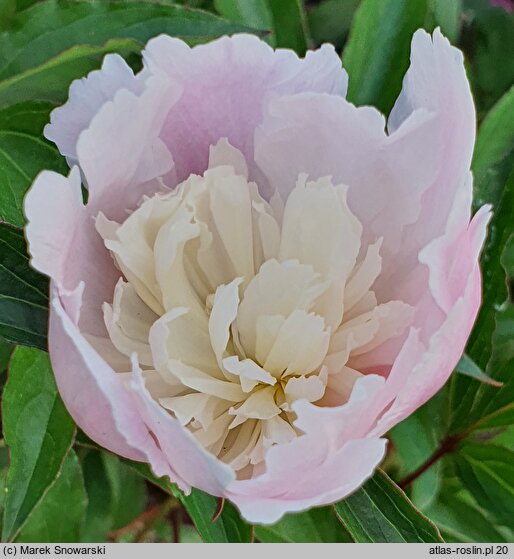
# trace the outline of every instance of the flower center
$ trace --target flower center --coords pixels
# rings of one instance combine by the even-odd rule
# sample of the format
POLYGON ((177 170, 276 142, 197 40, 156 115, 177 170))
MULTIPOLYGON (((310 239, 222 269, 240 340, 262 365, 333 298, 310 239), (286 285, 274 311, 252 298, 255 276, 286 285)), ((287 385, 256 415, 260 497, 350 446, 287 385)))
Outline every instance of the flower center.
POLYGON ((368 353, 402 333, 411 316, 411 308, 398 300, 379 304, 372 287, 381 269, 380 240, 364 248, 361 244, 362 226, 346 205, 346 186, 334 186, 328 178, 309 183, 302 175, 285 201, 275 195, 269 203, 259 195, 258 187, 226 165, 207 170, 203 177, 192 176, 171 193, 159 194, 147 200, 120 225, 109 221, 100 213, 96 224, 123 275, 116 286, 112 304, 104 304, 105 323, 114 347, 125 356, 137 355, 150 395, 192 432, 203 446, 239 472, 239 477, 248 477, 261 465, 270 446, 285 443, 302 434, 294 427, 296 400, 305 399, 317 405, 338 405, 347 401, 355 380, 369 368, 387 367, 387 359, 374 363, 368 353))

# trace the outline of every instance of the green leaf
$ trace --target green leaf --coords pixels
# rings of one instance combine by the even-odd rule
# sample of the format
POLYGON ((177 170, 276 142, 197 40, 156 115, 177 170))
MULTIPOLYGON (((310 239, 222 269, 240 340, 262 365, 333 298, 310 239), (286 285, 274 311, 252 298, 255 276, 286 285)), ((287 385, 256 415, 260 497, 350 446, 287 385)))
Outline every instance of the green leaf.
POLYGON ((408 67, 411 39, 414 32, 423 25, 427 8, 426 0, 364 0, 357 11, 343 57, 344 65, 349 75, 348 99, 358 105, 374 105, 386 114, 390 111, 401 89, 403 77, 408 67))
POLYGON ((46 339, 48 316, 48 280, 30 267, 24 238, 22 232, 0 223, 0 337, 14 343, 46 349, 47 345, 46 339))
POLYGON ((16 539, 16 542, 43 542, 47 543, 66 542, 78 542, 81 525, 84 520, 87 503, 87 497, 84 485, 80 464, 74 452, 70 451, 65 458, 62 468, 55 482, 46 494, 38 507, 29 518, 16 539))
POLYGON ((215 497, 193 488, 190 495, 186 496, 175 487, 174 495, 179 498, 193 521, 200 535, 205 543, 223 543, 227 542, 236 543, 247 543, 252 541, 253 535, 252 527, 244 522, 233 505, 227 501, 225 501, 221 515, 213 522, 212 519, 217 511, 219 500, 215 497))
POLYGON ((317 45, 327 42, 334 44, 337 48, 341 48, 350 30, 354 14, 360 4, 360 0, 325 0, 311 7, 307 14, 308 22, 313 41, 317 45))
POLYGON ((426 28, 432 30, 439 25, 443 34, 454 44, 457 40, 459 35, 461 24, 462 0, 429 0, 428 5, 427 23, 426 28))
POLYGON ((14 348, 13 345, 0 339, 0 375, 6 371, 12 352, 14 348))
POLYGON ((287 515, 278 522, 270 526, 255 526, 255 532, 256 538, 263 543, 346 543, 353 541, 335 514, 333 507, 323 507, 310 510, 302 513, 287 515))
POLYGON ((294 50, 300 55, 304 55, 308 47, 309 35, 303 0, 267 0, 271 14, 273 23, 273 30, 277 47, 289 48, 294 50))
MULTIPOLYGON (((390 436, 393 442, 397 460, 400 467, 398 473, 400 479, 404 478, 419 468, 436 450, 444 437, 447 426, 447 418, 445 413, 446 399, 446 390, 444 389, 435 396, 413 414, 390 430, 390 436)), ((409 488, 410 492, 410 498, 417 507, 423 510, 436 498, 440 490, 442 469, 442 463, 439 461, 416 479, 409 488)))
POLYGON ((300 55, 304 55, 308 47, 309 35, 303 0, 215 0, 215 6, 219 13, 228 19, 249 26, 264 29, 271 30, 272 34, 269 41, 273 46, 292 49, 300 55))
POLYGON ((384 472, 377 471, 373 477, 362 487, 349 497, 335 505, 335 510, 352 538, 359 543, 380 543, 402 542, 417 543, 422 542, 429 543, 442 541, 437 528, 419 511, 413 505, 406 496, 390 479, 384 472))
POLYGON ((135 41, 128 39, 116 39, 107 41, 105 45, 99 46, 79 45, 71 47, 37 66, 26 69, 0 80, 0 107, 24 101, 36 100, 56 103, 62 102, 66 99, 70 83, 75 79, 82 77, 100 66, 103 57, 107 54, 115 52, 123 55, 127 55, 138 51, 140 45, 135 41))
POLYGON ((479 118, 514 84, 514 58, 512 54, 514 50, 514 14, 492 6, 488 0, 464 0, 464 17, 466 21, 466 33, 463 37, 471 48, 469 60, 470 76, 472 83, 472 88, 479 112, 479 118))
POLYGON ((8 107, 0 110, 0 219, 19 227, 24 226, 25 220, 22 209, 23 199, 27 190, 36 176, 43 168, 63 173, 67 173, 67 166, 54 145, 42 138, 43 127, 49 121, 49 114, 54 105, 42 102, 27 102, 8 107))
POLYGON ((461 488, 457 492, 446 484, 439 495, 438 499, 425 510, 426 515, 438 526, 445 541, 459 543, 492 542, 502 542, 507 541, 503 535, 484 514, 482 510, 474 503, 468 492, 461 488))
POLYGON ((214 5, 217 11, 224 17, 229 20, 258 29, 267 30, 272 30, 272 19, 267 0, 215 0, 214 5))
POLYGON ((472 165, 475 179, 475 194, 480 199, 488 199, 488 194, 482 190, 489 184, 484 179, 485 174, 490 171, 514 149, 514 117, 514 85, 494 106, 488 113, 478 130, 472 165))
POLYGON ((61 101, 66 97, 67 87, 73 78, 80 77, 98 65, 102 56, 108 52, 118 51, 124 54, 137 51, 139 47, 152 37, 161 33, 167 33, 193 43, 206 41, 221 35, 249 29, 239 25, 228 22, 212 14, 172 5, 168 2, 114 1, 45 0, 14 16, 14 32, 0 35, 0 105, 29 98, 61 101))
POLYGON ((514 452, 503 447, 488 444, 488 445, 468 443, 459 449, 456 461, 459 475, 464 485, 471 493, 479 505, 486 510, 501 524, 511 528, 514 515, 514 452))
POLYGON ((481 370, 496 380, 505 383, 502 388, 488 386, 461 375, 454 375, 451 380, 452 419, 450 428, 452 434, 471 429, 486 424, 489 419, 510 411, 509 405, 514 398, 514 378, 511 373, 514 362, 514 345, 511 340, 514 330, 514 319, 513 306, 508 300, 506 277, 506 268, 510 264, 501 258, 514 232, 514 224, 512 220, 512 209, 514 205, 514 172, 512 172, 495 207, 489 229, 489 235, 482 256, 483 286, 482 305, 469 341, 466 352, 481 370), (495 346, 493 357, 493 341, 495 346))
POLYGON ((87 450, 81 457, 81 462, 84 480, 85 489, 88 501, 84 521, 81 527, 79 541, 84 542, 98 542, 105 541, 109 533, 113 528, 114 521, 112 508, 114 499, 113 492, 105 466, 101 452, 94 450, 87 450))
POLYGON ((217 511, 219 499, 195 489, 192 490, 189 496, 185 496, 179 489, 166 478, 156 478, 146 464, 125 460, 132 468, 149 481, 180 500, 194 523, 204 543, 247 543, 253 540, 253 531, 251 526, 244 522, 237 511, 231 503, 225 502, 221 513, 215 521, 211 520, 217 511))
POLYGON ((494 379, 482 371, 476 364, 468 355, 464 354, 459 361, 455 369, 455 372, 468 376, 477 380, 484 383, 497 387, 503 386, 503 383, 494 379))
POLYGON ((1 16, 0 21, 0 31, 6 30, 11 26, 12 22, 16 9, 16 0, 0 0, 0 12, 1 16))
POLYGON ((52 487, 61 469, 65 458, 72 444, 75 427, 59 397, 50 365, 48 355, 35 349, 17 348, 14 353, 11 362, 8 381, 4 391, 2 402, 5 440, 10 450, 11 462, 6 483, 6 493, 2 542, 13 540, 27 520, 35 511, 48 490, 52 487))
POLYGON ((108 477, 113 497, 112 502, 113 530, 116 530, 129 524, 144 512, 146 501, 146 488, 144 479, 131 468, 117 457, 102 451, 102 457, 108 477))
POLYGON ((80 541, 89 542, 105 541, 109 533, 129 524, 144 512, 146 501, 146 491, 144 479, 126 464, 122 462, 115 456, 103 451, 92 449, 86 449, 81 454, 81 459, 88 502, 86 517, 81 529, 80 541))
POLYGON ((502 429, 500 433, 492 439, 491 443, 492 441, 496 445, 502 446, 514 452, 514 421, 513 424, 505 429, 502 429))

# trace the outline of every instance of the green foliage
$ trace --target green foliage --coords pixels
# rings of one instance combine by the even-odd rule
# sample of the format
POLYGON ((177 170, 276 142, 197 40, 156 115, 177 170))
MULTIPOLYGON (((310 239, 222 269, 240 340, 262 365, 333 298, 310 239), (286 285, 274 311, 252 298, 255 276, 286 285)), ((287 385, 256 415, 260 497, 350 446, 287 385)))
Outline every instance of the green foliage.
POLYGON ((413 506, 406 496, 390 479, 384 472, 377 471, 373 477, 348 498, 335 505, 335 509, 343 524, 356 542, 363 543, 400 543, 404 542, 415 543, 423 542, 428 543, 443 541, 436 527, 413 506))
MULTIPOLYGON (((59 397, 47 355, 35 349, 18 348, 14 353, 9 370, 9 379, 5 388, 2 401, 4 434, 6 443, 10 451, 10 465, 7 477, 2 541, 13 540, 42 503, 42 499, 56 481, 69 451, 74 437, 75 427, 59 397)), ((48 506, 55 507, 53 496, 48 506)), ((63 489, 55 489, 58 496, 63 489)), ((39 521, 45 520, 38 515, 39 521)))
POLYGON ((458 472, 464 484, 474 496, 475 500, 495 518, 499 524, 512 527, 512 520, 514 516, 514 452, 499 446, 467 443, 459 451, 457 457, 458 472))
POLYGON ((314 5, 307 14, 308 22, 313 41, 317 45, 327 42, 333 43, 336 47, 341 48, 350 30, 354 14, 360 3, 360 0, 325 0, 314 5))
POLYGON ((46 350, 46 341, 48 314, 48 280, 30 267, 26 249, 25 240, 21 231, 0 223, 0 337, 13 343, 31 346, 46 350))
POLYGON ((86 512, 87 498, 80 464, 75 453, 71 450, 66 456, 55 481, 22 528, 16 539, 17 542, 46 542, 50 543, 63 542, 79 542, 80 531, 86 512))
POLYGON ((469 494, 457 480, 448 479, 440 492, 437 500, 432 503, 424 512, 437 524, 445 541, 457 543, 492 542, 503 542, 507 541, 504 534, 492 524, 490 520, 475 502, 469 494))
POLYGON ((323 507, 314 509, 301 513, 287 515, 277 523, 271 526, 255 526, 255 536, 260 542, 267 543, 343 543, 354 542, 351 536, 345 529, 335 513, 333 507, 323 507))
POLYGON ((231 20, 248 26, 271 31, 269 40, 272 45, 278 47, 286 47, 294 50, 302 56, 308 48, 309 36, 303 0, 215 0, 215 6, 219 13, 231 20))
POLYGON ((54 106, 46 102, 25 102, 0 109, 0 219, 19 227, 23 226, 25 222, 22 207, 24 195, 38 173, 44 168, 66 174, 67 164, 59 154, 55 146, 42 137, 43 128, 48 121, 49 113, 54 106))
POLYGON ((410 45, 413 32, 423 26, 427 9, 426 0, 363 0, 355 15, 349 38, 343 54, 343 63, 350 77, 348 91, 348 99, 358 105, 372 104, 385 113, 389 112, 401 89, 402 80, 409 63, 410 45))

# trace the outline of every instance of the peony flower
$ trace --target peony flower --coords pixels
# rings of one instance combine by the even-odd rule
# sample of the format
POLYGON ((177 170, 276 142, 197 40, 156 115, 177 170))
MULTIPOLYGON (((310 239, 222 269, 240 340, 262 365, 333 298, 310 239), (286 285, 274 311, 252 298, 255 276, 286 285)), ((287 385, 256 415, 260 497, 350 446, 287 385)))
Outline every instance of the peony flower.
POLYGON ((347 77, 333 48, 327 45, 301 59, 289 50, 273 50, 254 36, 239 35, 192 48, 166 35, 151 40, 144 51, 144 68, 136 77, 119 56, 106 56, 102 69, 71 85, 69 101, 53 112, 46 133, 73 167, 68 177, 45 171, 40 174, 26 197, 27 234, 33 266, 51 278, 49 350, 60 394, 77 424, 97 443, 122 456, 149 463, 157 476, 167 476, 187 493, 192 486, 235 503, 248 522, 272 523, 286 513, 341 500, 369 478, 384 456, 387 431, 430 398, 445 383, 459 359, 479 307, 481 283, 478 259, 490 210, 483 208, 470 220, 472 178, 469 170, 475 135, 474 108, 460 53, 437 30, 432 37, 419 30, 412 40, 412 61, 400 96, 388 120, 372 107, 356 107, 344 99, 347 77), (87 204, 82 201, 82 184, 88 188, 87 204))

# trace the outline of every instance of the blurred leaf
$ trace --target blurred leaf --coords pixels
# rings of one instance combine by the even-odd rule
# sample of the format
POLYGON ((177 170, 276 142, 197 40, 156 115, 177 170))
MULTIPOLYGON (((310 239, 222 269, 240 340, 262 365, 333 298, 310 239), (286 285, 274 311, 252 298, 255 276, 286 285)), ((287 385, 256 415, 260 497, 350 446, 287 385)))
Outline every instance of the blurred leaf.
POLYGON ((14 349, 13 345, 1 339, 0 340, 0 374, 6 371, 12 353, 14 349))
POLYGON ((470 63, 470 76, 472 80, 473 90, 478 107, 480 116, 486 112, 514 83, 514 30, 514 14, 492 6, 488 0, 464 0, 465 13, 465 19, 468 23, 463 39, 464 46, 468 51, 468 59, 470 63))
POLYGON ((479 128, 474 152, 472 168, 475 176, 475 185, 476 196, 480 199, 487 199, 487 193, 482 191, 487 184, 484 180, 484 175, 492 169, 514 149, 514 85, 496 104, 489 112, 479 128))
POLYGON ((57 479, 43 498, 37 509, 33 512, 17 537, 15 542, 43 542, 47 543, 66 542, 78 542, 81 525, 85 516, 87 500, 80 464, 74 452, 70 451, 67 455, 57 479))
POLYGON ((43 168, 65 173, 67 169, 67 165, 56 149, 54 145, 42 138, 43 127, 49 121, 49 113, 53 105, 41 102, 26 102, 0 109, 0 219, 19 227, 23 226, 25 221, 22 209, 23 198, 30 185, 36 176, 43 168))
POLYGON ((129 524, 144 512, 146 501, 146 492, 145 483, 142 477, 126 464, 117 457, 103 452, 102 457, 108 477, 113 496, 112 505, 113 524, 112 529, 116 530, 129 524))
POLYGON ((303 55, 308 47, 309 36, 303 0, 215 0, 215 7, 223 16, 232 21, 249 26, 265 30, 270 30, 272 34, 268 41, 274 46, 295 50, 299 55, 303 55))
POLYGON ((215 9, 224 17, 229 20, 258 29, 267 30, 272 30, 272 18, 268 4, 268 0, 214 0, 215 9))
POLYGON ((500 387, 504 384, 494 379, 482 371, 476 364, 468 355, 464 354, 459 361, 455 368, 455 372, 462 374, 484 383, 493 386, 500 387))
POLYGON ((513 425, 504 429, 502 429, 500 433, 492 438, 491 443, 492 441, 495 445, 502 446, 514 452, 514 421, 513 425))
POLYGON ((205 543, 223 543, 227 542, 238 543, 248 543, 252 541, 253 537, 252 527, 245 523, 234 506, 230 502, 225 501, 221 515, 214 521, 211 520, 214 516, 218 508, 219 499, 208 494, 193 488, 190 495, 186 496, 175 487, 174 494, 181 501, 195 525, 200 535, 205 543))
POLYGON ((25 244, 25 240, 21 231, 0 223, 0 336, 13 343, 37 347, 45 350, 47 346, 46 338, 48 317, 48 279, 30 267, 25 244))
POLYGON ((79 541, 84 542, 100 542, 105 541, 114 524, 112 507, 114 499, 112 490, 103 460, 101 451, 87 450, 81 461, 84 479, 85 489, 88 500, 84 521, 81 527, 79 541))
POLYGON ((313 41, 317 45, 327 42, 334 44, 337 48, 341 48, 347 36, 351 26, 354 14, 361 0, 325 0, 311 7, 307 14, 308 22, 313 41))
POLYGON ((128 525, 145 511, 146 492, 144 479, 131 468, 113 455, 99 450, 88 449, 84 452, 81 460, 83 469, 85 485, 88 498, 88 503, 86 517, 82 527, 80 541, 89 542, 97 542, 106 540, 110 532, 128 525))
POLYGON ((75 79, 84 76, 101 65, 101 61, 106 54, 115 52, 125 55, 138 51, 138 42, 125 39, 109 40, 104 46, 92 46, 84 45, 74 46, 37 66, 20 72, 4 79, 0 78, 0 107, 20 102, 32 100, 41 100, 55 103, 65 100, 70 83, 75 79))
POLYGON ((48 355, 35 349, 17 348, 14 353, 10 365, 8 381, 4 391, 2 403, 5 441, 10 450, 11 462, 6 483, 6 495, 2 541, 9 541, 15 538, 20 529, 37 508, 45 494, 54 483, 61 469, 72 443, 75 427, 59 397, 50 365, 48 355))
POLYGON ((12 23, 13 18, 16 10, 16 0, 0 0, 0 15, 1 13, 0 22, 0 32, 9 28, 12 23))
POLYGON ((422 542, 429 543, 442 541, 437 528, 421 512, 417 510, 400 488, 394 484, 386 474, 378 470, 373 477, 364 484, 359 490, 335 505, 335 510, 352 538, 358 543, 379 543, 404 542, 415 543, 422 542))
POLYGON ((324 507, 312 509, 302 513, 286 515, 278 522, 270 526, 255 526, 255 535, 260 542, 267 543, 340 543, 353 541, 335 514, 333 507, 324 507))
POLYGON ((277 47, 289 48, 294 50, 300 55, 304 55, 308 47, 309 39, 309 35, 304 6, 304 0, 267 0, 273 23, 273 30, 277 47))
MULTIPOLYGON (((406 477, 422 465, 436 450, 443 439, 446 431, 446 390, 443 389, 414 413, 393 428, 389 434, 393 442, 400 468, 398 475, 400 479, 406 477)), ((417 507, 423 510, 436 498, 440 490, 442 469, 442 462, 438 461, 430 468, 416 479, 410 486, 410 498, 417 507)))
POLYGON ((428 4, 428 8, 427 20, 425 28, 431 31, 436 27, 440 27, 443 34, 455 45, 459 35, 461 24, 462 0, 429 0, 428 4))
POLYGON ((423 25, 427 9, 427 0, 363 0, 355 15, 348 42, 343 54, 344 65, 349 75, 348 99, 358 105, 374 105, 387 115, 390 111, 401 89, 402 81, 409 64, 410 45, 413 33, 423 25))
POLYGON ((496 415, 508 410, 502 408, 514 399, 514 377, 512 373, 514 362, 514 347, 512 341, 514 326, 512 319, 512 306, 508 301, 505 266, 509 264, 502 260, 502 254, 514 231, 514 223, 512 219, 512 209, 514 205, 514 172, 512 172, 494 209, 487 241, 482 256, 483 288, 482 305, 467 347, 466 352, 478 367, 496 380, 506 383, 502 388, 488 386, 461 375, 454 375, 451 380, 452 410, 451 432, 456 433, 470 428, 479 421, 483 423, 487 421, 486 413, 496 415), (496 347, 493 360, 493 333, 496 347))
POLYGON ((431 504, 425 511, 428 517, 438 526, 445 541, 459 543, 492 542, 502 542, 506 541, 504 537, 470 498, 466 498, 466 490, 452 491, 449 487, 445 486, 439 495, 438 499, 431 504))
POLYGON ((226 501, 220 515, 215 521, 211 521, 218 508, 218 499, 196 489, 192 489, 191 494, 186 496, 173 484, 166 478, 155 478, 148 465, 136 462, 125 460, 132 468, 149 481, 180 500, 194 523, 202 539, 206 543, 247 543, 252 541, 253 537, 252 527, 244 522, 232 504, 226 501))
POLYGON ((514 516, 514 452, 499 446, 468 443, 459 449, 456 461, 459 475, 464 485, 471 493, 479 505, 486 510, 501 524, 511 527, 514 516))
POLYGON ((40 99, 57 102, 65 99, 69 83, 75 78, 81 77, 97 66, 105 53, 117 51, 126 54, 137 51, 150 38, 161 33, 167 33, 193 43, 206 41, 219 36, 249 29, 236 24, 228 22, 212 14, 172 5, 167 2, 119 1, 46 0, 31 7, 15 16, 13 26, 14 31, 0 35, 0 105, 31 99, 40 99))

